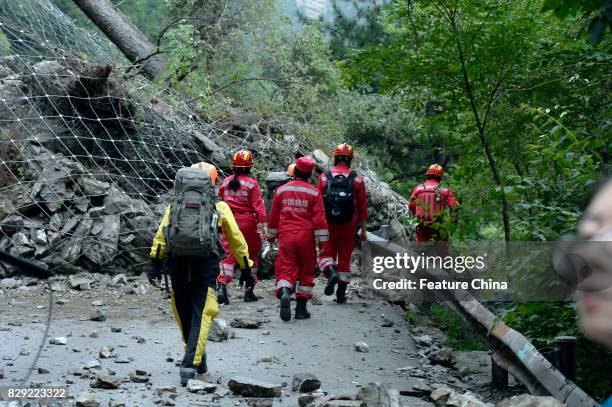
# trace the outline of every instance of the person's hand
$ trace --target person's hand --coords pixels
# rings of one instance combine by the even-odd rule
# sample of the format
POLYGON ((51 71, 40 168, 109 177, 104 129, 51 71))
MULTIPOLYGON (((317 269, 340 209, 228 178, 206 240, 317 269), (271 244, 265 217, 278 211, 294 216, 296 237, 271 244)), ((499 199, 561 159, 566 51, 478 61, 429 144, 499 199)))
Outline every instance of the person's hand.
POLYGON ((152 260, 147 275, 150 284, 156 287, 160 287, 161 283, 162 269, 162 265, 161 261, 156 260, 152 260))

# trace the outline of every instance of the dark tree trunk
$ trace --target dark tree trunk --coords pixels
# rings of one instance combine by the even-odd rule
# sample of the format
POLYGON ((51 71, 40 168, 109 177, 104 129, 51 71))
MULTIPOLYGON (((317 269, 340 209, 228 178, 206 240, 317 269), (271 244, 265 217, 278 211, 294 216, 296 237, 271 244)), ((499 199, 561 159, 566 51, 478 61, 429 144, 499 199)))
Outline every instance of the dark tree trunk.
POLYGON ((150 79, 153 79, 164 73, 165 63, 163 56, 157 53, 156 46, 133 24, 129 21, 128 17, 109 0, 72 0, 92 21, 122 52, 127 58, 131 62, 138 65, 142 73, 150 79))

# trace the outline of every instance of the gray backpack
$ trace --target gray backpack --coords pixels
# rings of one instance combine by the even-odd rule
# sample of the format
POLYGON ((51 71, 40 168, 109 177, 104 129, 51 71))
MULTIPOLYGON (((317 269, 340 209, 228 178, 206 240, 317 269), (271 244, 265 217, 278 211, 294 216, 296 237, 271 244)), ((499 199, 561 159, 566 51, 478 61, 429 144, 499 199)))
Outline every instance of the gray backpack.
POLYGON ((216 206, 216 198, 211 178, 208 172, 193 168, 182 168, 176 174, 174 186, 175 195, 170 207, 169 222, 165 229, 165 237, 167 245, 167 250, 170 256, 194 256, 207 257, 212 254, 218 255, 217 227, 218 217, 216 206))

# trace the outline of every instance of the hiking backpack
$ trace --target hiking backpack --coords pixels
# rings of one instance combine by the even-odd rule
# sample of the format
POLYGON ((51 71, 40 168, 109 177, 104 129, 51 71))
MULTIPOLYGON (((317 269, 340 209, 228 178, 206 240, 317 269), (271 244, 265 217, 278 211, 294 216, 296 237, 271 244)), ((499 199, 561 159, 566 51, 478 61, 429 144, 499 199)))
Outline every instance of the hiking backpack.
POLYGON ((326 213, 327 223, 340 224, 346 223, 352 220, 355 212, 354 196, 353 189, 353 180, 357 177, 357 173, 353 171, 347 176, 340 174, 333 176, 331 170, 326 171, 327 183, 323 197, 326 213))
POLYGON ((174 186, 175 195, 170 207, 169 222, 165 229, 165 236, 168 253, 173 256, 193 256, 208 257, 211 253, 219 255, 217 234, 218 226, 218 216, 216 208, 216 197, 211 179, 208 172, 193 168, 182 168, 176 174, 174 186))

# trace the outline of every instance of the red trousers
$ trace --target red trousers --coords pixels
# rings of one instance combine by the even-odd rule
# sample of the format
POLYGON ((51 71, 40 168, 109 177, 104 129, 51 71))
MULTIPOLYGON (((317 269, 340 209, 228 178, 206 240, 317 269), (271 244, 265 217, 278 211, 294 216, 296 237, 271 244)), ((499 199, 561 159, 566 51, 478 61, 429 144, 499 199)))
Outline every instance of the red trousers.
POLYGON ((278 239, 278 252, 275 263, 276 283, 276 294, 279 298, 281 288, 285 287, 295 291, 296 298, 311 298, 314 285, 314 274, 317 260, 317 256, 315 247, 314 230, 295 230, 280 233, 278 239))
POLYGON ((349 283, 351 278, 351 257, 356 244, 355 235, 358 221, 354 220, 343 224, 336 224, 330 223, 328 224, 330 235, 330 257, 336 260, 339 280, 344 283, 349 283))
POLYGON ((448 241, 448 235, 443 235, 440 231, 435 228, 431 226, 422 225, 418 225, 416 229, 416 240, 417 244, 429 241, 448 241))
MULTIPOLYGON (((251 273, 257 282, 257 272, 259 253, 261 249, 262 245, 261 237, 257 229, 257 223, 253 214, 235 214, 236 221, 248 245, 249 258, 253 261, 253 265, 251 273)), ((237 263, 235 258, 231 251, 225 235, 223 241, 226 257, 220 263, 220 273, 216 281, 222 284, 228 284, 233 280, 235 267, 237 263)))

